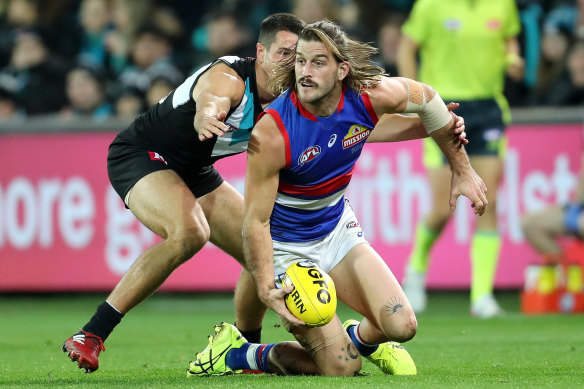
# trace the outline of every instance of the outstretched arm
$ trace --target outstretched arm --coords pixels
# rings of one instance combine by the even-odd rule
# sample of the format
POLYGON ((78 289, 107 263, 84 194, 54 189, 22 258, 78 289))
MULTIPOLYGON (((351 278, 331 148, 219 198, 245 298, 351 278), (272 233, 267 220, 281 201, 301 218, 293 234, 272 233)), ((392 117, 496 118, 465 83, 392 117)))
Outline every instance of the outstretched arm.
MULTIPOLYGON (((424 127, 421 120, 416 116, 407 116, 399 114, 386 114, 381 117, 376 125, 374 130, 368 138, 366 143, 391 142, 397 142, 401 141, 425 138, 429 136, 424 127)), ((447 106, 454 120, 453 133, 453 137, 463 144, 468 144, 466 137, 464 119, 458 116, 452 111, 458 107, 459 103, 449 103, 447 106)))
POLYGON ((457 197, 462 194, 470 199, 476 213, 483 214, 488 203, 485 195, 486 187, 481 179, 470 165, 469 159, 463 146, 452 138, 452 126, 454 121, 444 103, 434 89, 429 86, 410 79, 397 77, 393 78, 384 77, 380 84, 370 90, 373 107, 378 117, 387 113, 396 113, 409 112, 418 114, 426 130, 436 142, 449 162, 453 175, 451 186, 450 207, 453 212, 457 197))
POLYGON ((244 199, 245 211, 243 229, 243 243, 244 255, 248 269, 256 283, 259 297, 266 306, 276 312, 282 319, 284 323, 289 322, 296 325, 301 325, 305 324, 290 313, 283 300, 285 295, 293 291, 293 287, 288 287, 281 289, 276 289, 274 283, 273 256, 273 246, 270 231, 270 218, 275 201, 279 182, 279 172, 286 165, 284 141, 274 120, 269 115, 265 115, 258 122, 252 132, 248 148, 247 168, 244 199))
POLYGON ((201 75, 193 91, 193 98, 196 102, 196 112, 194 120, 194 128, 198 134, 199 140, 203 141, 210 139, 214 136, 221 136, 230 129, 224 122, 230 108, 236 106, 241 100, 245 92, 245 84, 235 71, 223 63, 219 63, 201 75))

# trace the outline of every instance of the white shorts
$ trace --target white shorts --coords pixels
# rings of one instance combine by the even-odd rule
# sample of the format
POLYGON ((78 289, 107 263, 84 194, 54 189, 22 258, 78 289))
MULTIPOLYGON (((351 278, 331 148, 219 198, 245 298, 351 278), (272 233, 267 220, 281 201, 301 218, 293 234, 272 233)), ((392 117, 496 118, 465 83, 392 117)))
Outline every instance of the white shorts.
POLYGON ((364 237, 363 231, 350 205, 348 200, 345 199, 344 209, 340 220, 334 230, 325 237, 317 240, 306 242, 282 242, 273 240, 274 270, 276 287, 281 288, 281 277, 289 266, 294 263, 302 261, 309 260, 313 262, 327 273, 331 270, 339 263, 352 248, 361 243, 369 243, 364 237))

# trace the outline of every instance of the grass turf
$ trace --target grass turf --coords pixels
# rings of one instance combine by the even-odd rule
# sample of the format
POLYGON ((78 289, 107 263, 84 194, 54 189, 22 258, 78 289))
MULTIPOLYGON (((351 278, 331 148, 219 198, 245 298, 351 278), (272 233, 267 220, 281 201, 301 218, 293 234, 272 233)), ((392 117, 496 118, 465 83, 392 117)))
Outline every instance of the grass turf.
MULTIPOLYGON (((88 388, 172 387, 239 388, 261 387, 266 388, 375 388, 385 386, 418 388, 435 387, 482 387, 539 388, 546 387, 569 388, 581 387, 584 380, 584 317, 556 315, 529 317, 518 314, 518 298, 516 293, 499 294, 499 301, 508 313, 504 318, 484 320, 469 318, 467 295, 463 293, 431 293, 428 312, 418 316, 419 328, 417 336, 405 345, 418 366, 418 375, 411 377, 385 376, 366 360, 363 369, 369 375, 349 378, 313 377, 279 377, 267 375, 251 375, 187 379, 184 373, 190 359, 206 346, 206 335, 212 332, 213 323, 234 320, 230 294, 159 294, 153 296, 132 311, 106 342, 107 351, 100 355, 100 369, 92 374, 83 374, 59 349, 63 341, 88 320, 105 295, 0 296, 0 386, 34 388, 47 387, 88 388)), ((284 329, 275 326, 279 321, 273 313, 269 313, 264 323, 263 342, 293 339, 284 329)), ((341 320, 357 316, 341 305, 338 312, 341 320)))

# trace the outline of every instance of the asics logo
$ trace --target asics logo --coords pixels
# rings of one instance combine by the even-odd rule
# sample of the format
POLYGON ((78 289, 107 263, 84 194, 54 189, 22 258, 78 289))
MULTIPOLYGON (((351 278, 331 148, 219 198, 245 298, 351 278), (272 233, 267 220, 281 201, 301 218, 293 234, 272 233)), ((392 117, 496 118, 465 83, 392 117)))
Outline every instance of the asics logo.
POLYGON ((74 342, 80 343, 80 344, 84 345, 85 341, 85 335, 83 334, 77 334, 79 335, 75 335, 72 337, 74 342))
POLYGON ((337 138, 337 134, 333 134, 330 139, 328 143, 328 147, 331 148, 334 144, 335 143, 337 138))
MULTIPOLYGON (((224 354, 232 348, 229 345, 228 347, 215 356, 214 357, 211 349, 209 355, 209 360, 204 362, 199 358, 194 362, 194 366, 200 368, 201 372, 191 371, 194 374, 214 374, 212 373, 218 374, 214 370, 214 366, 217 361, 219 361, 224 354)), ((225 372, 220 372, 223 373, 225 372)))

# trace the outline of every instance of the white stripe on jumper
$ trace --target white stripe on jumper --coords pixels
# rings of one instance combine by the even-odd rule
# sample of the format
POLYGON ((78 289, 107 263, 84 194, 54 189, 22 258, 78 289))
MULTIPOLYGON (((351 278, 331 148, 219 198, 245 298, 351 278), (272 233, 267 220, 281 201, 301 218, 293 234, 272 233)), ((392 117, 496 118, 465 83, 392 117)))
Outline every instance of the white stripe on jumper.
POLYGON ((336 205, 340 201, 344 195, 346 190, 345 188, 338 192, 337 192, 330 196, 323 198, 310 200, 291 197, 280 193, 277 194, 276 199, 276 203, 280 205, 292 208, 307 210, 319 210, 328 207, 336 205))

